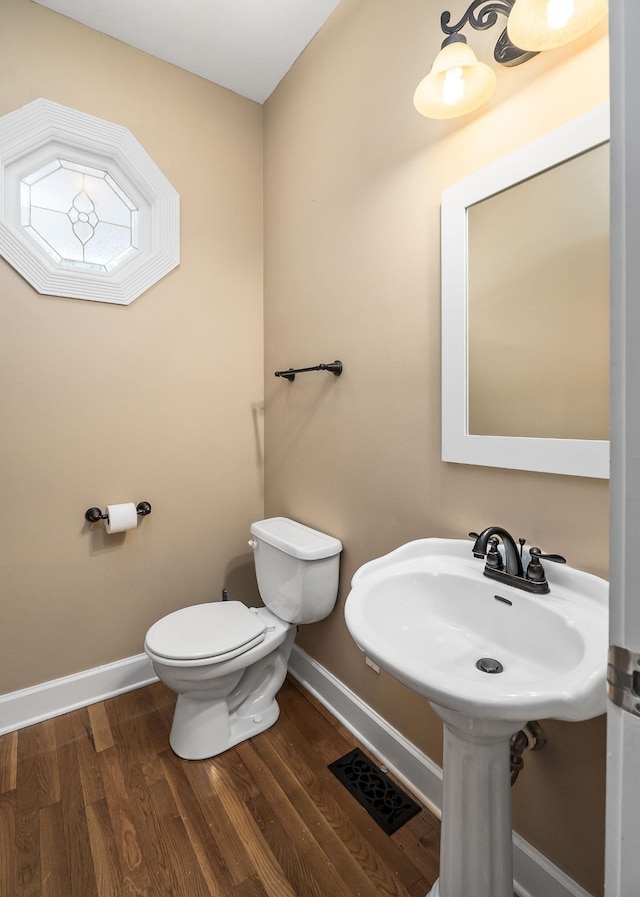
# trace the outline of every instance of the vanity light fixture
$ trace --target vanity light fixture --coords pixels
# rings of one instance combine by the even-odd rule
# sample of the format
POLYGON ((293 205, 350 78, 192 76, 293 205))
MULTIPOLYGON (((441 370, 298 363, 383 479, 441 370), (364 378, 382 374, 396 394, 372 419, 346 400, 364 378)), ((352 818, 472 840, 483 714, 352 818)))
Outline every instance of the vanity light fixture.
POLYGON ((475 30, 488 30, 497 23, 499 13, 509 21, 495 45, 494 60, 503 66, 512 67, 526 62, 542 50, 558 47, 577 39, 601 21, 607 13, 607 0, 473 0, 460 20, 454 25, 450 24, 451 14, 447 11, 442 13, 440 22, 442 31, 446 36, 429 74, 419 83, 414 95, 414 104, 418 112, 428 118, 437 119, 455 118, 474 111, 490 98, 496 88, 496 75, 491 67, 479 61, 461 31, 467 23, 475 30))

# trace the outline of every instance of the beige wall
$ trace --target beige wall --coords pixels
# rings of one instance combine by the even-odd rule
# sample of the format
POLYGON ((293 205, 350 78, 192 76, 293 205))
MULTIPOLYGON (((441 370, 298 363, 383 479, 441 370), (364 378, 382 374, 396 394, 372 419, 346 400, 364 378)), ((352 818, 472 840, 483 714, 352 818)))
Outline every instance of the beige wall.
MULTIPOLYGON (((339 605, 329 619, 299 632, 298 643, 435 760, 441 761, 441 726, 426 702, 384 675, 371 672, 344 627, 342 609, 353 572, 363 563, 410 539, 436 535, 457 537, 496 523, 546 549, 567 555, 570 564, 607 575, 608 491, 606 482, 441 463, 440 458, 440 263, 439 204, 441 189, 607 99, 607 42, 604 27, 575 46, 538 57, 520 68, 500 71, 498 91, 488 107, 465 119, 441 124, 421 118, 412 107, 413 90, 430 66, 441 41, 438 25, 442 4, 431 0, 345 0, 265 105, 265 505, 267 514, 287 514, 344 540, 339 605), (273 377, 273 370, 341 358, 344 375, 307 374, 291 384, 273 377)), ((600 719, 582 724, 543 723, 550 743, 542 753, 528 755, 525 771, 514 788, 515 829, 595 895, 602 893, 604 774, 604 721, 600 719)), ((473 45, 487 59, 496 33, 474 36, 473 45)), ((468 4, 455 3, 454 19, 468 4)))
POLYGON ((182 265, 127 307, 38 295, 6 262, 0 260, 0 577, 0 694, 142 652, 145 628, 169 610, 217 596, 226 583, 232 595, 253 588, 251 558, 247 556, 248 523, 263 515, 262 448, 263 339, 262 322, 262 107, 24 0, 3 0, 0 64, 0 115, 42 96, 128 127, 181 195, 182 265), (101 525, 90 528, 83 517, 89 506, 143 499, 151 501, 154 511, 135 532, 107 538, 101 525))

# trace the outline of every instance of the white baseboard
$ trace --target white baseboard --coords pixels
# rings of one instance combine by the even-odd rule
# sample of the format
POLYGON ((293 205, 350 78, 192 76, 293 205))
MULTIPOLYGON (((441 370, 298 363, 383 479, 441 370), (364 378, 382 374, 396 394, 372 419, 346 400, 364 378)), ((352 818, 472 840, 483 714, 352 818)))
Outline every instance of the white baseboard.
POLYGON ((150 662, 145 654, 141 654, 32 687, 0 696, 0 735, 105 699, 143 686, 157 680, 150 662))
MULTIPOLYGON (((313 695, 412 793, 439 817, 442 800, 442 770, 340 681, 295 644, 288 664, 290 673, 313 695)), ((157 680, 147 655, 141 654, 32 687, 0 696, 0 735, 143 686, 157 680)), ((585 890, 518 835, 514 833, 514 864, 515 886, 518 897, 592 897, 585 890)))
POLYGON ((431 760, 324 667, 319 664, 302 649, 294 644, 289 662, 289 672, 341 722, 397 779, 440 819, 442 800, 442 770, 431 760))
MULTIPOLYGON (((398 779, 421 801, 439 816, 442 802, 442 770, 330 672, 295 644, 289 662, 289 672, 313 695, 398 779)), ((514 886, 518 897, 592 897, 587 892, 520 836, 514 833, 514 886)))

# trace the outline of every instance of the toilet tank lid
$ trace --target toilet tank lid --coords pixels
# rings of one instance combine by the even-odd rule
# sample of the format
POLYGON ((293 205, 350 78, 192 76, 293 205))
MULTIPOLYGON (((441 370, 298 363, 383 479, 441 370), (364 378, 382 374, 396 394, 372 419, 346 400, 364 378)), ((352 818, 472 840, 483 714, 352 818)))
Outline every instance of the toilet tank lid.
POLYGON ((252 523, 250 529, 251 535, 281 550, 294 557, 304 560, 315 560, 334 556, 342 552, 342 543, 335 538, 292 520, 284 517, 275 517, 252 523))

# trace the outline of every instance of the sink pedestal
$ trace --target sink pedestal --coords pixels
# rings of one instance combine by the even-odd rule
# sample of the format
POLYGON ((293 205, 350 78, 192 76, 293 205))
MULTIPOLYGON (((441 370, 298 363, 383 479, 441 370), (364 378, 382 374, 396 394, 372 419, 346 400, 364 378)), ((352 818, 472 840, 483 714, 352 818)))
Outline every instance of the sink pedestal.
POLYGON ((520 723, 480 719, 433 704, 433 708, 444 722, 444 756, 443 765, 444 781, 441 838, 440 877, 427 897, 513 897, 512 826, 510 772, 510 737, 525 725, 526 721, 520 723))

